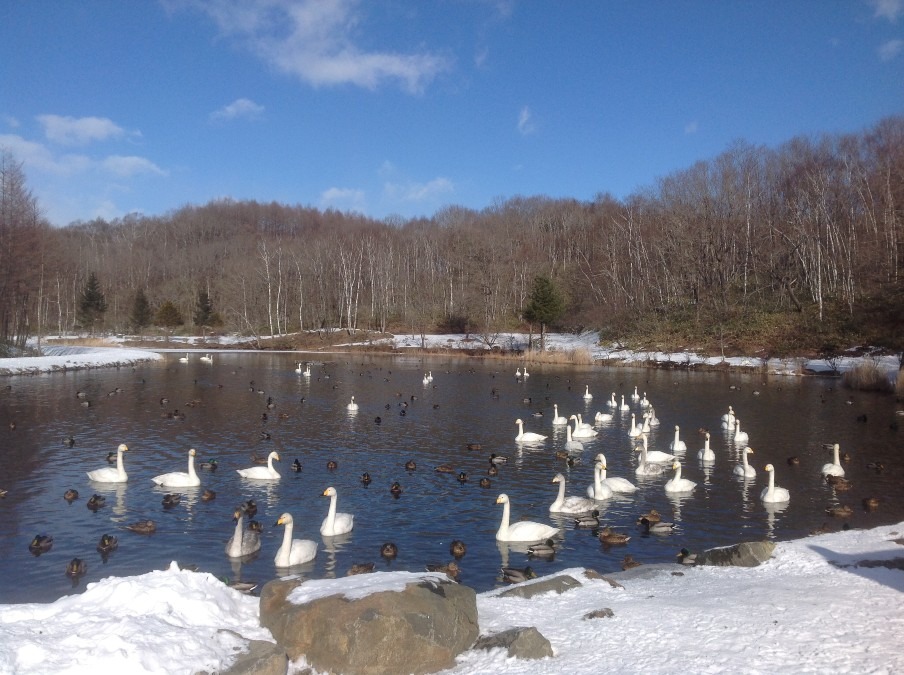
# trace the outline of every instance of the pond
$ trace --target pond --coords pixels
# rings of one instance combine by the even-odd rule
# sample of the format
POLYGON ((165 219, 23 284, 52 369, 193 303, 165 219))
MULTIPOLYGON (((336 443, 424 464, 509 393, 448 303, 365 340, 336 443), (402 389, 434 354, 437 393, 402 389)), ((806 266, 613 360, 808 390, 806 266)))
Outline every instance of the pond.
POLYGON ((643 563, 674 561, 681 547, 695 551, 745 540, 799 538, 818 528, 866 527, 904 521, 900 459, 901 440, 893 397, 845 390, 837 379, 612 367, 531 366, 529 378, 515 378, 516 362, 455 357, 336 355, 312 360, 310 377, 296 372, 297 353, 217 353, 210 364, 177 352, 149 365, 7 378, 0 393, 6 497, 0 503, 0 603, 53 601, 107 575, 128 576, 166 567, 173 560, 228 579, 262 583, 288 572, 273 563, 285 530, 275 522, 285 512, 294 516, 294 537, 318 542, 316 559, 289 571, 313 578, 344 576, 354 563, 374 563, 376 570, 422 570, 426 564, 450 562, 450 543, 457 538, 467 545, 459 580, 481 591, 503 584, 500 566, 530 567, 541 575, 577 565, 605 572, 619 569, 626 554, 643 563), (603 545, 592 529, 575 529, 574 517, 548 512, 557 492, 554 475, 564 475, 567 495, 586 495, 597 452, 606 454, 608 475, 629 478, 638 491, 599 502, 599 521, 631 537, 626 545, 603 545), (632 396, 635 388, 653 404, 660 425, 648 434, 648 449, 668 451, 677 424, 688 448, 682 459, 682 475, 698 484, 692 493, 668 494, 663 485, 674 473, 667 463, 661 476, 637 477, 636 439, 629 436, 632 412, 640 422, 644 409, 632 396), (513 522, 524 518, 558 527, 553 558, 530 557, 525 544, 496 542, 503 507, 495 503, 500 492, 509 495, 513 522), (555 455, 567 444, 565 427, 552 425, 554 404, 564 416, 579 413, 591 423, 597 411, 612 412, 606 403, 613 391, 630 408, 601 423, 571 464, 555 455), (250 498, 257 504, 262 546, 250 559, 232 560, 224 554, 236 507, 250 498), (719 421, 731 405, 749 436, 756 477, 746 480, 733 474, 742 446, 729 438, 719 421), (199 469, 200 488, 158 488, 151 479, 161 473, 186 470, 189 448, 196 448, 198 463, 217 459, 216 471, 199 469), (338 511, 355 514, 351 533, 325 538, 318 531, 330 504, 323 492, 332 485, 338 494, 338 511), (123 458, 129 481, 118 485, 91 482, 85 473, 108 465, 106 456, 122 442, 129 447, 123 458), (840 491, 825 482, 820 468, 833 457, 823 444, 840 443, 850 490, 840 491), (250 481, 236 473, 272 451, 278 452, 279 482, 250 481), (775 465, 775 483, 791 491, 790 503, 765 506, 758 495, 767 485, 766 463, 775 465), (652 508, 676 526, 669 534, 646 534, 636 520, 652 508), (493 453, 507 458, 488 488, 481 486, 493 453), (519 417, 528 431, 549 436, 540 443, 515 442, 519 417), (53 548, 37 556, 28 547, 39 533, 53 537, 53 548), (696 458, 708 429, 716 461, 704 464, 696 458), (75 556, 87 562, 87 573, 73 581, 65 572, 75 556), (124 527, 146 518, 156 522, 156 533, 139 534, 124 527), (106 534, 117 536, 118 548, 105 556, 97 551, 98 541, 106 534), (848 518, 832 517, 825 510, 843 503, 854 509, 848 518), (389 541, 397 545, 397 558, 383 558, 380 547, 389 541), (105 505, 93 511, 86 506, 94 493, 105 498, 105 505), (182 494, 179 504, 165 508, 162 498, 169 493, 182 494), (878 497, 878 509, 867 509, 862 501, 878 497), (78 500, 63 499, 68 489, 79 491, 78 500), (398 497, 389 491, 395 481, 402 487, 398 497), (352 395, 360 408, 347 411, 352 395))

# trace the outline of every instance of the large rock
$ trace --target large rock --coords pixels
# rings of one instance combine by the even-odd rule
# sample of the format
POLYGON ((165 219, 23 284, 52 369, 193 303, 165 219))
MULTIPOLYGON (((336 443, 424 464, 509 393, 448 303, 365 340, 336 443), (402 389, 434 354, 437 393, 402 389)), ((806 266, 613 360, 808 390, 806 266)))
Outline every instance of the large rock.
POLYGON ((735 566, 753 567, 769 560, 775 547, 775 543, 764 541, 744 542, 730 546, 709 549, 699 554, 696 559, 696 565, 735 566))
POLYGON ((400 673, 429 673, 452 667, 458 654, 471 647, 479 633, 475 590, 452 581, 444 574, 417 574, 402 572, 391 572, 348 577, 340 580, 302 581, 298 579, 282 579, 269 582, 261 589, 260 620, 293 661, 302 655, 312 667, 321 672, 372 675, 400 673))
POLYGON ((582 586, 580 582, 569 575, 558 575, 527 583, 523 583, 516 585, 511 588, 499 593, 499 597, 518 597, 528 599, 538 595, 550 592, 554 592, 560 594, 569 590, 582 586))
POLYGON ((521 659, 539 659, 553 656, 553 651, 550 643, 535 627, 518 627, 488 636, 481 637, 474 646, 474 649, 481 649, 488 650, 496 648, 506 648, 508 656, 521 659))
POLYGON ((228 669, 221 675, 287 675, 289 662, 285 650, 281 647, 272 643, 258 640, 251 640, 248 651, 239 655, 235 663, 228 669))

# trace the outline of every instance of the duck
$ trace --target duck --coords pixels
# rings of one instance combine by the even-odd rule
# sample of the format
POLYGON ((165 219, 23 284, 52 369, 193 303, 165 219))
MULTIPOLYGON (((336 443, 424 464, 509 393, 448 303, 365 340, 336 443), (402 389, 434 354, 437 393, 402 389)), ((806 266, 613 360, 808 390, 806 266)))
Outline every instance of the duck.
POLYGON ((248 525, 248 530, 259 533, 263 532, 263 524, 256 520, 249 520, 248 525))
POLYGON ((673 530, 675 526, 674 523, 669 523, 660 521, 656 522, 652 522, 645 518, 641 518, 640 523, 643 527, 646 534, 670 534, 673 530))
POLYGON ((634 560, 631 555, 625 555, 621 563, 622 570, 626 571, 630 569, 635 568, 643 564, 638 561, 634 560))
POLYGON ((525 520, 520 520, 510 525, 510 500, 507 494, 503 493, 497 496, 496 504, 503 504, 503 513, 500 525, 496 533, 496 541, 519 542, 532 542, 541 541, 552 537, 559 533, 559 529, 555 527, 541 523, 525 520))
MULTIPOLYGON (((642 460, 647 462, 660 463, 669 463, 674 461, 677 459, 676 455, 656 450, 649 450, 648 445, 648 440, 647 436, 643 436, 642 444, 639 443, 638 445, 642 454, 642 460)), ((636 452, 639 448, 635 448, 636 452)))
POLYGON ((733 437, 734 442, 738 444, 745 444, 749 442, 749 435, 745 432, 741 430, 740 423, 740 419, 735 418, 735 431, 733 437))
POLYGON ((200 479, 196 473, 194 464, 196 453, 196 449, 190 448, 188 455, 188 472, 172 472, 156 476, 151 480, 157 485, 163 487, 192 487, 199 486, 201 482, 200 479))
POLYGON ((735 466, 733 470, 733 474, 746 478, 754 478, 756 475, 756 470, 748 461, 748 455, 754 454, 754 450, 748 446, 745 446, 741 453, 742 463, 735 466))
POLYGON ((510 583, 519 583, 536 578, 537 576, 533 569, 529 566, 522 569, 511 567, 505 567, 501 568, 503 581, 510 583))
POLYGON ((201 500, 206 502, 214 500, 216 497, 216 492, 210 489, 205 489, 201 495, 201 500))
POLYGON ((466 449, 470 451, 478 451, 482 450, 482 444, 473 442, 466 444, 466 449))
POLYGON ((575 514, 588 513, 594 510, 596 505, 593 499, 575 496, 565 496, 565 477, 560 473, 554 476, 551 482, 559 484, 557 497, 549 507, 550 513, 560 513, 575 514))
POLYGON ((162 504, 164 508, 171 508, 178 505, 181 501, 182 495, 177 493, 168 493, 163 496, 162 500, 162 504))
POLYGON ((829 474, 825 476, 826 483, 833 487, 834 490, 839 491, 848 491, 852 489, 853 485, 852 481, 840 476, 834 476, 829 474))
POLYGON ((302 466, 299 460, 296 458, 293 462, 291 466, 292 471, 295 472, 301 472, 302 470, 302 466))
POLYGON ((118 541, 115 536, 108 534, 103 534, 100 539, 97 545, 97 551, 104 555, 108 554, 115 550, 118 546, 118 541))
POLYGON ((64 494, 64 498, 67 502, 71 503, 73 501, 78 499, 79 495, 78 491, 74 489, 68 489, 64 494))
POLYGON ((215 471, 218 466, 218 460, 215 458, 198 463, 199 468, 203 470, 211 471, 215 471))
POLYGON ((396 544, 392 542, 387 542, 381 545, 381 556, 387 559, 393 559, 397 557, 398 553, 398 548, 396 544))
POLYGON ((525 432, 523 428, 523 420, 519 418, 514 422, 519 427, 519 432, 514 439, 519 442, 533 442, 546 440, 547 436, 532 432, 525 432))
POLYGON ((461 569, 455 561, 451 561, 445 564, 429 563, 424 567, 427 571, 446 574, 451 580, 458 581, 461 573, 461 569))
POLYGON ((286 568, 303 564, 312 560, 316 557, 318 545, 314 540, 293 539, 294 518, 287 511, 279 517, 274 525, 284 525, 283 539, 274 559, 276 568, 286 568))
POLYGON ((845 476, 845 471, 840 462, 840 444, 836 443, 835 444, 823 446, 833 451, 833 461, 822 466, 821 473, 824 475, 841 476, 845 476))
POLYGON ((575 421, 574 429, 571 434, 572 438, 595 438, 599 433, 589 425, 582 427, 579 419, 577 415, 572 415, 568 418, 575 421))
POLYGON ((248 518, 253 518, 257 514, 258 508, 256 503, 254 499, 249 499, 241 503, 240 507, 245 513, 248 518))
POLYGON ((75 557, 67 564, 66 571, 66 575, 73 578, 77 578, 82 576, 87 573, 87 565, 85 561, 79 558, 75 557))
POLYGON ((853 513, 853 508, 848 505, 837 505, 839 506, 830 507, 826 509, 826 514, 835 517, 850 517, 853 513))
POLYGON ((412 471, 416 470, 416 462, 413 460, 408 460, 405 464, 405 470, 408 471, 412 471))
POLYGON ((109 451, 106 456, 106 460, 108 464, 117 464, 117 451, 109 451))
POLYGON ((30 552, 35 555, 39 555, 48 551, 53 547, 53 536, 42 534, 37 534, 28 546, 30 552))
POLYGON ((461 471, 458 475, 457 479, 460 483, 464 483, 468 481, 469 479, 467 472, 461 471))
POLYGON ((587 514, 580 515, 574 519, 574 524, 577 529, 594 529, 598 527, 600 523, 600 515, 598 510, 595 509, 587 514))
POLYGON ((603 463, 597 460, 594 466, 594 481, 592 485, 588 486, 586 493, 589 498, 597 501, 606 500, 612 497, 613 491, 608 484, 602 482, 601 473, 603 463))
POLYGON ((443 464, 435 467, 435 472, 440 473, 454 473, 455 471, 454 467, 449 464, 443 464))
POLYGON ((233 519, 235 526, 234 532, 227 542, 225 549, 226 557, 235 558, 241 558, 252 554, 260 550, 261 544, 260 533, 252 530, 246 530, 244 526, 245 513, 240 506, 234 510, 233 519))
POLYGON ((583 443, 574 439, 573 437, 571 425, 566 425, 566 439, 565 448, 566 454, 572 452, 582 452, 584 448, 583 443))
POLYGON ((687 565, 695 565, 697 560, 697 553, 692 553, 686 548, 682 548, 676 555, 680 564, 687 565))
POLYGON ((357 563, 352 565, 347 572, 345 576, 353 576, 355 575, 371 573, 375 571, 375 565, 372 561, 368 563, 357 563))
POLYGON ((123 459, 123 453, 129 450, 125 443, 118 445, 116 453, 116 467, 103 467, 86 473, 90 481, 102 483, 122 483, 127 482, 128 476, 124 468, 123 459))
POLYGON ((530 545, 528 548, 528 555, 535 557, 539 557, 548 558, 554 556, 555 552, 555 545, 554 540, 550 538, 542 542, 530 545))
POLYGON ((599 479, 602 484, 608 486, 613 493, 630 494, 636 491, 637 487, 625 478, 617 477, 607 477, 607 461, 604 454, 598 453, 595 460, 599 465, 595 467, 599 474, 599 479))
POLYGON ((675 433, 674 438, 670 444, 669 443, 669 448, 672 453, 675 454, 686 452, 687 446, 685 442, 680 439, 680 426, 675 424, 675 433))
POLYGON ((490 464, 490 465, 487 470, 487 475, 490 476, 494 477, 498 475, 498 469, 496 464, 490 464))
POLYGON ((390 488, 390 492, 393 496, 398 497, 402 494, 402 488, 399 482, 396 481, 391 484, 390 488))
POLYGON ((657 523, 661 521, 661 514, 655 509, 651 509, 650 511, 640 516, 637 521, 637 524, 641 524, 644 519, 651 523, 657 523))
POLYGON ((369 485, 372 481, 370 474, 368 472, 364 472, 361 477, 361 483, 366 486, 369 485))
POLYGON ((671 467, 676 471, 674 477, 666 482, 663 489, 668 493, 689 492, 693 490, 696 486, 696 483, 685 478, 681 478, 681 464, 676 460, 671 467))
POLYGON ((331 486, 324 490, 322 496, 330 498, 330 503, 327 515, 322 522, 320 531, 323 536, 335 536, 344 534, 349 532, 353 529, 354 519, 354 515, 347 513, 337 513, 336 509, 337 503, 337 492, 335 488, 331 486))
POLYGON ((762 490, 760 497, 764 503, 782 503, 790 501, 790 493, 787 489, 775 486, 774 471, 774 466, 771 464, 767 464, 764 470, 769 473, 769 480, 768 487, 762 490))
POLYGON ((489 478, 485 477, 482 477, 479 482, 480 487, 486 489, 490 488, 492 485, 492 483, 489 478))
POLYGON ((273 466, 273 461, 279 461, 280 457, 277 452, 273 451, 267 455, 267 466, 256 466, 248 468, 235 470, 243 478, 255 480, 280 480, 281 476, 273 466))
POLYGON ((787 464, 790 466, 796 466, 800 464, 800 458, 797 456, 792 456, 787 458, 787 464))
POLYGON ((509 459, 507 457, 498 455, 492 452, 489 458, 490 465, 497 465, 506 463, 509 459))
POLYGON ((155 532, 157 528, 156 523, 152 520, 148 519, 139 521, 126 525, 125 528, 130 531, 141 534, 151 534, 155 532))
POLYGON ((75 447, 76 443, 74 437, 70 435, 62 439, 63 445, 69 448, 75 447))
POLYGON ((349 403, 346 407, 348 411, 353 412, 358 410, 359 408, 358 404, 355 401, 355 397, 351 395, 351 399, 349 403))
POLYGON ((104 506, 107 498, 97 494, 93 494, 88 500, 86 504, 87 508, 93 511, 96 511, 104 506))
POLYGON ((603 543, 609 545, 618 545, 627 544, 631 537, 623 533, 613 531, 609 526, 601 530, 598 534, 598 539, 603 543))
POLYGON ((563 416, 559 415, 558 410, 557 404, 554 404, 554 415, 552 421, 552 426, 563 426, 568 424, 568 420, 563 416))
MULTIPOLYGON (((710 434, 706 432, 704 446, 701 450, 699 450, 697 455, 698 459, 704 462, 714 462, 716 458, 714 451, 710 448, 710 434)), ((744 454, 745 460, 746 465, 746 454, 744 454)))
POLYGON ((870 511, 875 511, 880 506, 880 501, 878 497, 867 497, 863 498, 862 503, 865 510, 870 511))

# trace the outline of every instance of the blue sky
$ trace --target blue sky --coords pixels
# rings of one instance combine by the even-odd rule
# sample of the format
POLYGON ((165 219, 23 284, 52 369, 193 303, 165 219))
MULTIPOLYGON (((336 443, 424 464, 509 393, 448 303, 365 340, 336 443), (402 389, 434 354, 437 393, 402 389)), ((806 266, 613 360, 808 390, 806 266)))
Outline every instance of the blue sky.
POLYGON ((376 218, 429 216, 449 204, 481 209, 513 196, 571 197, 587 202, 603 191, 621 198, 655 184, 658 178, 727 150, 735 140, 773 147, 797 135, 863 131, 885 116, 904 114, 904 0, 683 1, 657 2, 498 0, 148 0, 138 2, 32 0, 0 3, 0 143, 23 163, 29 183, 51 223, 160 213, 225 197, 357 211, 376 218))

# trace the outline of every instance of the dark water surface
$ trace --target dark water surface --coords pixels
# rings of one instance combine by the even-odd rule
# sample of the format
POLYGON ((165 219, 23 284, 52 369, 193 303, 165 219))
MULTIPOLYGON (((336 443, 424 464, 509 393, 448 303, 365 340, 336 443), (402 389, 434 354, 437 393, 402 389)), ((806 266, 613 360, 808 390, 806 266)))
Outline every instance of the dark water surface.
POLYGON ((0 394, 3 470, 0 487, 9 491, 0 504, 0 603, 45 602, 82 590, 89 581, 165 568, 173 559, 223 577, 264 582, 277 575, 273 560, 284 530, 273 523, 285 511, 295 518, 295 537, 313 539, 321 544, 315 560, 293 571, 314 578, 343 576, 354 563, 374 562, 378 570, 422 570, 426 563, 448 563, 450 541, 460 538, 467 546, 461 581, 481 591, 501 584, 500 565, 532 566, 540 575, 576 565, 614 571, 626 553, 643 562, 672 561, 681 547, 694 550, 746 540, 799 538, 821 525, 867 527, 904 520, 901 456, 903 431, 896 431, 894 397, 847 391, 834 379, 596 367, 533 366, 526 382, 513 377, 517 363, 467 359, 342 355, 314 363, 310 379, 293 372, 298 354, 217 353, 212 366, 196 359, 182 365, 174 352, 159 363, 131 369, 105 369, 5 378, 0 394), (667 450, 677 423, 688 446, 682 474, 699 484, 692 494, 669 498, 663 488, 671 469, 658 478, 637 479, 629 411, 600 426, 573 468, 554 456, 565 445, 565 429, 551 426, 554 402, 564 416, 579 412, 590 422, 612 392, 625 395, 637 417, 642 409, 629 397, 635 386, 650 399, 662 424, 650 434, 649 448, 667 450), (572 518, 548 513, 556 494, 555 473, 565 474, 568 494, 585 495, 597 452, 606 453, 610 476, 626 477, 640 487, 636 493, 599 503, 602 521, 633 536, 627 546, 604 547, 591 531, 573 529, 572 518), (529 559, 525 545, 496 543, 495 536, 503 510, 494 501, 504 491, 512 500, 512 516, 562 526, 553 560, 529 559), (249 497, 258 503, 263 545, 256 557, 239 565, 224 556, 234 508, 249 497), (720 427, 720 417, 732 404, 750 438, 757 477, 746 482, 732 474, 739 452, 720 427), (217 458, 218 470, 201 473, 202 487, 167 491, 152 485, 153 475, 186 469, 188 448, 196 448, 199 460, 217 458), (321 494, 331 484, 338 490, 339 510, 356 514, 352 533, 326 540, 318 532, 329 503, 321 494), (824 482, 819 469, 832 457, 821 445, 836 442, 852 457, 844 466, 854 489, 838 493, 824 482), (107 466, 106 454, 126 442, 126 485, 91 484, 85 472, 107 466), (243 480, 235 470, 252 466, 251 453, 264 454, 279 451, 281 480, 272 484, 243 480), (791 490, 790 504, 766 507, 760 500, 769 461, 776 466, 776 483, 791 490), (651 507, 678 526, 670 536, 644 535, 634 522, 651 507), (479 487, 491 452, 509 457, 488 489, 479 487), (520 445, 514 441, 519 416, 528 430, 549 435, 543 444, 520 445), (704 441, 700 429, 710 430, 717 461, 706 468, 695 458, 704 441), (74 585, 64 572, 73 556, 88 561, 88 573, 74 585), (37 533, 54 537, 52 550, 35 557, 27 547, 37 533), (95 548, 104 533, 117 535, 120 547, 104 560, 95 548), (134 534, 122 527, 143 518, 158 522, 155 535, 134 534), (825 515, 827 506, 851 504, 854 515, 844 520, 825 515), (392 541, 400 551, 393 562, 380 557, 381 543, 392 541), (161 499, 166 492, 182 492, 182 504, 165 510, 161 499), (106 506, 93 513, 85 505, 94 493, 106 496, 106 506), (877 511, 865 511, 861 501, 870 495, 881 499, 877 511), (400 481, 404 492, 398 500, 388 492, 391 482, 400 481), (71 505, 62 496, 71 487, 81 494, 71 505), (361 407, 355 415, 345 409, 352 395, 361 407), (200 500, 204 488, 217 492, 213 501, 200 500), (441 464, 452 464, 455 474, 434 471, 441 464), (374 478, 367 488, 359 480, 365 470, 374 478), (297 457, 304 469, 294 474, 289 467, 297 457), (586 384, 595 398, 587 404, 582 398, 586 384), (77 444, 70 449, 61 440, 71 435, 77 444), (414 459, 418 468, 406 472, 405 462, 414 459), (788 456, 799 456, 800 464, 789 467, 788 456), (458 471, 468 472, 468 482, 457 481, 458 471), (185 419, 164 417, 178 409, 185 419), (884 462, 884 472, 867 466, 884 462), (421 382, 432 369, 433 383, 421 382))

